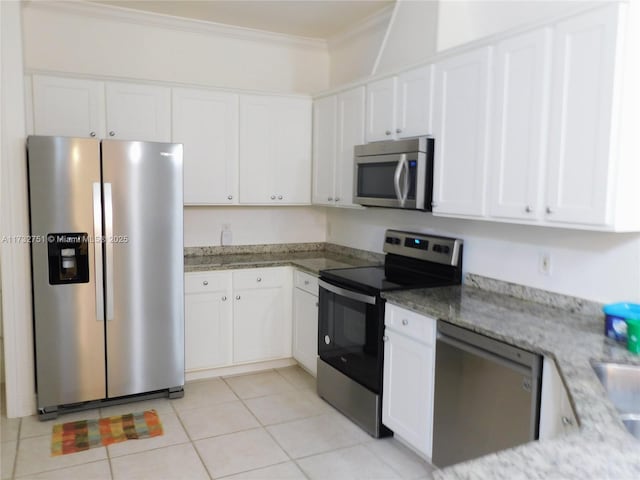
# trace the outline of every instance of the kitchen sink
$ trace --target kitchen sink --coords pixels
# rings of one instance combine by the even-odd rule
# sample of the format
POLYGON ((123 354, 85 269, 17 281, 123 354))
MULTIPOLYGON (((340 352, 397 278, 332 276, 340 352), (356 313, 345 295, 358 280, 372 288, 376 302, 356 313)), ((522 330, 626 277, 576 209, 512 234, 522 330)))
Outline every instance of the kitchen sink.
POLYGON ((621 419, 629 432, 638 439, 640 439, 640 366, 601 362, 592 364, 592 366, 597 376, 604 387, 608 396, 620 414, 621 419))

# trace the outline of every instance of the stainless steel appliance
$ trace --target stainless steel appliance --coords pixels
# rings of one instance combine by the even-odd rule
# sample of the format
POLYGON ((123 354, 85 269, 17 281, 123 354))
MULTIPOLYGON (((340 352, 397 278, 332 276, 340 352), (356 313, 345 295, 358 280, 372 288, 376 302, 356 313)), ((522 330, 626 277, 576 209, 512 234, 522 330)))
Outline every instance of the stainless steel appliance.
POLYGON ((41 419, 52 418, 65 410, 91 407, 93 401, 122 402, 124 397, 146 393, 179 396, 183 394, 184 366, 183 241, 182 145, 174 144, 36 136, 27 139, 30 208, 33 305, 35 343, 37 406, 41 419))
POLYGON ((541 356, 439 320, 436 347, 435 386, 433 440, 433 463, 440 468, 534 440, 538 437, 541 367, 541 356))
POLYGON ((319 290, 317 388, 319 395, 349 417, 371 435, 375 437, 387 435, 391 432, 381 422, 382 409, 383 343, 385 300, 380 295, 386 291, 460 284, 462 268, 462 241, 457 239, 391 230, 386 231, 383 249, 386 253, 384 266, 358 267, 320 271, 319 290))
POLYGON ((382 141, 357 146, 353 149, 355 154, 354 193, 353 202, 362 205, 432 211, 433 173, 434 139, 426 137, 415 137, 410 139, 382 141))

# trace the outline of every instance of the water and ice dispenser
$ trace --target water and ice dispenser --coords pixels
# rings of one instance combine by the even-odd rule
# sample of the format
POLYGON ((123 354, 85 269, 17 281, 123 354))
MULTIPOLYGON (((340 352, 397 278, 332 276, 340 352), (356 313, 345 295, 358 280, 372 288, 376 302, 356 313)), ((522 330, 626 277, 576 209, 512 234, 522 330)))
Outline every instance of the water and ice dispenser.
POLYGON ((53 285, 80 283, 89 283, 89 237, 87 233, 51 233, 47 235, 48 249, 49 273, 49 283, 53 285))

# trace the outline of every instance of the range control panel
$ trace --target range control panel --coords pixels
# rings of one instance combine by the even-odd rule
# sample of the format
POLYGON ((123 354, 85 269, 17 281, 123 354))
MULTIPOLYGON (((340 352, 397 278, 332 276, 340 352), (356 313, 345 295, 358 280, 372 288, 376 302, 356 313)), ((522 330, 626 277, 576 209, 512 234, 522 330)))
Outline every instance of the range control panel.
POLYGON ((460 249, 463 243, 462 240, 453 238, 393 230, 386 230, 383 251, 389 253, 455 266, 459 263, 460 249))

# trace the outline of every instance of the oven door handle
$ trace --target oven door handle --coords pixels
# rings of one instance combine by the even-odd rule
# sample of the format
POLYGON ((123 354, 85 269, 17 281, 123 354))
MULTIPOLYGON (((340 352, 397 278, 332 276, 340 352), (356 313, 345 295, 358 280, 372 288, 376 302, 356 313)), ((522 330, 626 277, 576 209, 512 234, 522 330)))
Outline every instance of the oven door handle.
POLYGON ((376 303, 376 297, 363 294, 359 293, 333 285, 323 280, 318 281, 320 287, 331 292, 344 297, 361 302, 373 305, 377 304, 376 303))

